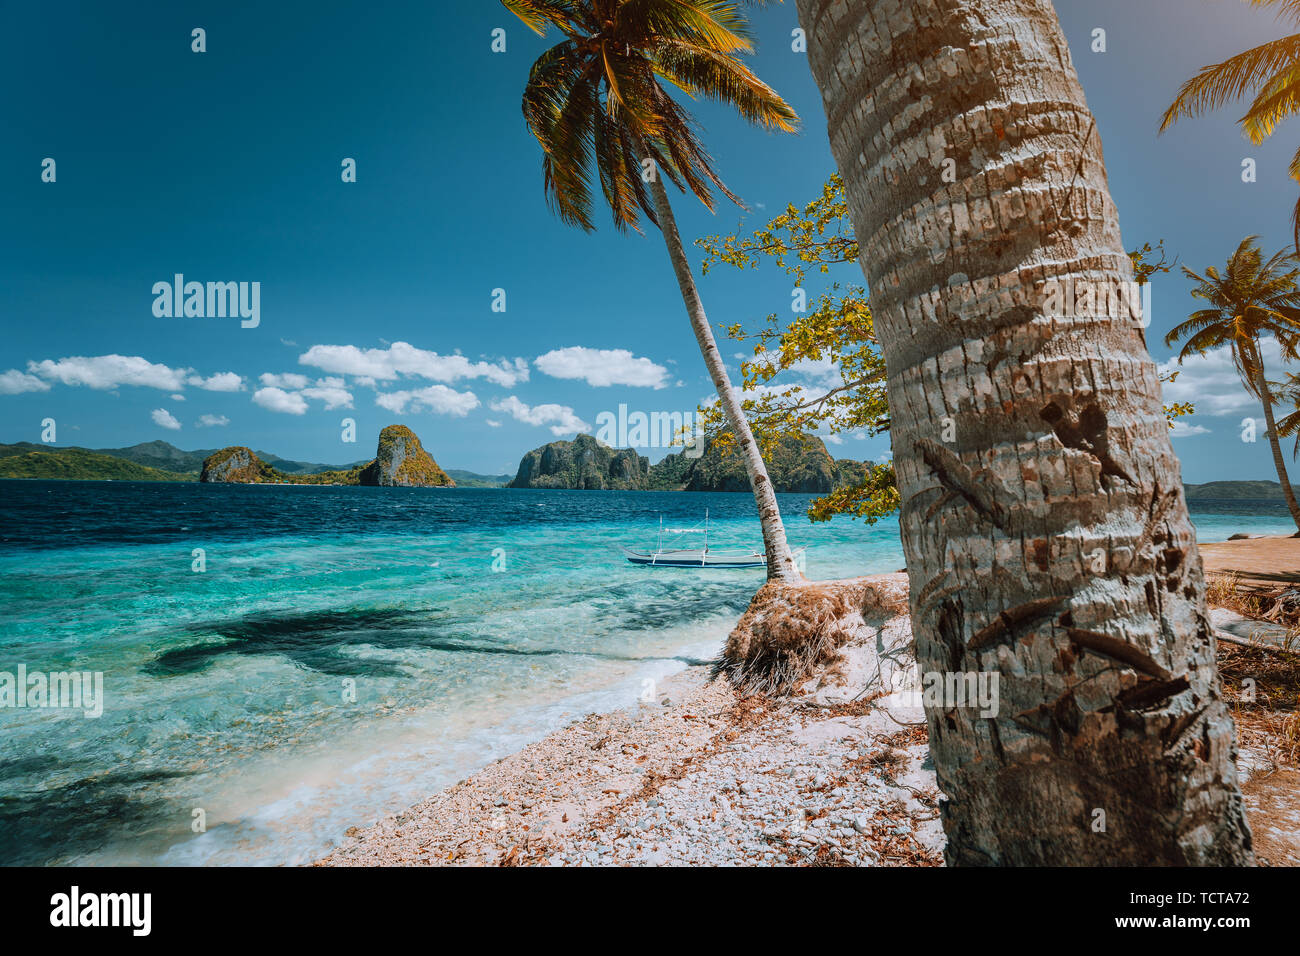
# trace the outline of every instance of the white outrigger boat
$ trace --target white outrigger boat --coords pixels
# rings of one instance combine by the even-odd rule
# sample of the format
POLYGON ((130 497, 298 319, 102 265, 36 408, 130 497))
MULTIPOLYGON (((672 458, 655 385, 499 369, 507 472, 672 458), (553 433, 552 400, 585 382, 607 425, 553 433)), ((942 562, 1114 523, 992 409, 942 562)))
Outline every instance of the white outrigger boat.
MULTIPOLYGON (((640 551, 623 547, 619 548, 628 561, 634 564, 659 567, 712 568, 753 568, 766 567, 766 552, 750 549, 711 549, 708 544, 708 509, 702 528, 698 526, 686 529, 667 529, 669 533, 677 536, 704 533, 703 548, 663 548, 663 519, 661 514, 658 543, 655 551, 640 551)), ((795 553, 800 553, 805 549, 799 548, 795 553)))

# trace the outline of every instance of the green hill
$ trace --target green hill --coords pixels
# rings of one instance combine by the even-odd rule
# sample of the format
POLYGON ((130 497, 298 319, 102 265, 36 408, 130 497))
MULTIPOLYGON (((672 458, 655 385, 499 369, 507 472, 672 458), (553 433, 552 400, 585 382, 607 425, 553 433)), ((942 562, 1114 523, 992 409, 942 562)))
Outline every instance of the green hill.
POLYGON ((185 474, 154 468, 116 457, 79 448, 61 448, 22 443, 11 445, 0 445, 0 478, 87 480, 157 481, 196 481, 198 474, 185 474))
POLYGON ((197 475, 204 459, 213 453, 216 449, 184 451, 164 441, 156 440, 122 448, 96 449, 87 449, 97 454, 107 455, 159 470, 180 473, 193 472, 197 475))
POLYGON ((1217 481, 1199 484, 1185 484, 1186 497, 1190 501, 1201 499, 1251 499, 1255 500, 1266 499, 1284 500, 1280 484, 1275 481, 1262 480, 1258 481, 1217 481))
POLYGON ((459 469, 445 469, 446 473, 455 481, 457 487, 504 487, 515 477, 509 474, 497 475, 486 475, 459 469))
MULTIPOLYGON (((220 449, 182 450, 164 441, 157 440, 122 448, 108 449, 90 449, 96 453, 120 458, 157 469, 181 473, 192 472, 197 476, 201 471, 204 461, 220 449)), ((256 451, 259 458, 282 474, 309 475, 340 471, 346 472, 359 465, 365 465, 368 460, 356 461, 344 466, 290 460, 262 451, 256 451)))

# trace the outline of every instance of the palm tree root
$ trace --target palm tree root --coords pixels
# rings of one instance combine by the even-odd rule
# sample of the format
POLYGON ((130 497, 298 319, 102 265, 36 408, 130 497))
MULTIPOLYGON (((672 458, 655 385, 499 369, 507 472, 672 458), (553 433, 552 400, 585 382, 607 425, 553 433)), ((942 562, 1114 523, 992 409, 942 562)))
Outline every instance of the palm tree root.
POLYGON ((838 650, 858 635, 874 612, 887 611, 890 615, 906 613, 906 592, 865 578, 817 582, 793 582, 769 581, 757 593, 728 638, 721 655, 713 662, 712 678, 724 677, 744 694, 789 695, 837 658, 838 650))

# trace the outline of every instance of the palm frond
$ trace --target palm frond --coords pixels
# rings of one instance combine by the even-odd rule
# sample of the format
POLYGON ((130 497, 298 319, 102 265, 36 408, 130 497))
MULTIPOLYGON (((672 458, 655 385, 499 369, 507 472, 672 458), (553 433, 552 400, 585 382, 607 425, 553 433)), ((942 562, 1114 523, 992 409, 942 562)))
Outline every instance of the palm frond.
POLYGON ((1264 86, 1273 75, 1291 68, 1300 62, 1300 35, 1293 35, 1262 44, 1217 64, 1207 66, 1181 87, 1174 101, 1166 111, 1160 126, 1161 133, 1174 124, 1179 118, 1201 114, 1240 98, 1252 90, 1264 86))
POLYGON ((545 35, 549 27, 566 28, 572 21, 577 4, 572 0, 502 0, 503 5, 530 28, 540 35, 545 35))
POLYGON ((740 200, 723 183, 701 141, 694 120, 664 88, 673 85, 691 97, 704 96, 733 108, 746 120, 769 130, 794 131, 798 119, 792 108, 736 57, 754 49, 743 4, 732 0, 503 0, 507 8, 539 33, 557 26, 568 38, 538 58, 531 69, 522 107, 529 128, 543 149, 544 186, 549 202, 564 221, 591 230, 592 189, 596 180, 619 229, 636 228, 642 211, 654 222, 653 204, 641 176, 641 161, 652 158, 664 176, 712 209, 714 189, 740 205, 740 200))
POLYGON ((628 35, 641 38, 658 37, 672 37, 695 42, 724 54, 753 53, 753 43, 747 20, 736 3, 722 0, 627 0, 619 6, 615 19, 615 31, 619 36, 628 35))
POLYGON ((1288 18, 1300 25, 1300 0, 1249 0, 1252 6, 1261 7, 1279 7, 1278 16, 1288 18))
POLYGON ((714 100, 732 105, 743 118, 764 128, 792 132, 797 129, 797 116, 792 108, 770 87, 739 61, 713 50, 680 41, 666 41, 654 50, 655 71, 692 95, 699 94, 714 100))
POLYGON ((1239 121, 1251 142, 1256 145, 1261 144, 1275 129, 1279 123, 1300 111, 1300 63, 1270 78, 1260 91, 1247 112, 1239 121))

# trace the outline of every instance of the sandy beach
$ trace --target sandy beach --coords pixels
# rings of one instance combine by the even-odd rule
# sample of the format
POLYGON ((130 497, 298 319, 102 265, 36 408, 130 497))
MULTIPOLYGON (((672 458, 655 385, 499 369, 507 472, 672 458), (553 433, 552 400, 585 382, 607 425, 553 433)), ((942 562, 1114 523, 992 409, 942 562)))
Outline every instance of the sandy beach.
MULTIPOLYGON (((833 664, 787 699, 745 698, 698 666, 671 677, 635 708, 586 717, 372 827, 350 829, 345 841, 316 866, 409 865, 861 865, 890 866, 943 865, 944 836, 938 817, 938 794, 921 711, 881 689, 890 682, 881 661, 910 644, 910 624, 905 613, 887 619, 869 618, 833 664)), ((1261 864, 1300 865, 1300 776, 1293 765, 1280 764, 1267 735, 1240 723, 1242 742, 1238 763, 1261 864)), ((1266 538, 1203 546, 1207 571, 1214 573, 1255 567, 1300 568, 1300 539, 1266 538)), ((906 598, 906 575, 892 574, 864 579, 895 603, 906 598)), ((1235 648, 1234 669, 1258 651, 1235 648)), ((1225 664, 1225 686, 1234 684, 1225 664)))
POLYGON ((1235 574, 1242 583, 1257 586, 1285 586, 1300 583, 1300 538, 1285 536, 1260 536, 1221 542, 1202 543, 1198 545, 1207 575, 1235 574))

